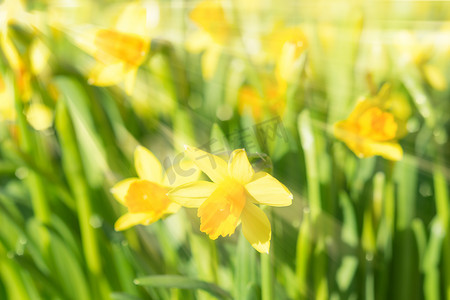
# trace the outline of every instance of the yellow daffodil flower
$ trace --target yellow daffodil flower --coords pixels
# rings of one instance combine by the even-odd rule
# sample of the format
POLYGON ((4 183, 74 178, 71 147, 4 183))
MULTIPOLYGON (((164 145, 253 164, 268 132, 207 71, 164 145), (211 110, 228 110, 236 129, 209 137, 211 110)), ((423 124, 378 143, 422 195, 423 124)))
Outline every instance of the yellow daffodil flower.
POLYGON ((286 104, 285 99, 285 85, 280 85, 275 82, 267 81, 266 80, 264 88, 264 94, 262 98, 256 89, 248 85, 243 86, 239 91, 238 102, 238 109, 241 116, 246 110, 250 110, 253 117, 256 122, 262 121, 266 115, 275 116, 281 116, 285 109, 286 104))
POLYGON ((147 23, 147 12, 145 8, 137 4, 130 4, 125 7, 123 11, 112 28, 108 28, 91 30, 87 30, 80 34, 77 33, 74 37, 77 44, 84 50, 92 55, 96 58, 97 64, 90 72, 88 82, 94 85, 101 86, 108 86, 117 84, 123 80, 125 81, 125 90, 127 94, 131 94, 133 90, 138 68, 143 62, 149 50, 150 45, 150 41, 147 23))
POLYGON ((216 239, 220 236, 232 235, 241 221, 244 236, 256 250, 262 253, 268 253, 270 248, 271 230, 270 222, 265 214, 257 205, 288 206, 292 203, 292 194, 286 187, 268 173, 264 172, 255 173, 244 150, 240 149, 233 151, 228 163, 224 159, 195 148, 186 146, 185 154, 214 182, 200 181, 185 184, 173 189, 169 193, 169 198, 183 206, 197 208, 201 223, 200 230, 208 234, 211 239, 216 239))
POLYGON ((402 159, 403 151, 398 142, 399 137, 404 134, 402 121, 394 115, 393 111, 399 108, 392 107, 392 103, 386 98, 387 88, 386 84, 376 96, 371 98, 366 98, 359 102, 346 120, 337 122, 334 126, 334 133, 337 138, 345 142, 348 147, 359 157, 370 157, 375 155, 379 155, 387 159, 396 161, 402 159))
MULTIPOLYGON (((122 204, 128 208, 128 212, 117 220, 115 224, 115 230, 119 231, 124 230, 139 224, 148 225, 160 219, 165 215, 174 213, 178 211, 180 206, 168 198, 167 193, 170 188, 198 179, 199 173, 198 169, 190 167, 190 171, 185 174, 178 174, 172 166, 163 173, 163 169, 161 164, 155 156, 147 149, 139 145, 134 153, 135 168, 139 178, 130 178, 120 181, 113 187, 111 191, 115 198, 122 204)), ((183 166, 183 170, 188 169, 183 166)))
POLYGON ((220 1, 206 0, 201 2, 191 11, 190 15, 190 19, 210 36, 212 40, 221 45, 225 44, 229 36, 230 32, 230 27, 226 19, 224 10, 220 1))
POLYGON ((192 21, 201 29, 190 35, 186 42, 186 46, 187 50, 193 53, 199 53, 203 51, 202 60, 202 73, 206 79, 210 79, 213 75, 218 63, 223 48, 229 41, 231 30, 231 26, 227 20, 225 14, 221 1, 206 0, 199 3, 191 12, 189 16, 192 21))
POLYGON ((292 81, 298 66, 299 59, 301 55, 306 49, 308 45, 306 37, 300 27, 285 27, 281 24, 277 24, 271 33, 263 38, 264 47, 266 50, 270 60, 272 60, 276 62, 275 74, 279 82, 287 82, 292 81))

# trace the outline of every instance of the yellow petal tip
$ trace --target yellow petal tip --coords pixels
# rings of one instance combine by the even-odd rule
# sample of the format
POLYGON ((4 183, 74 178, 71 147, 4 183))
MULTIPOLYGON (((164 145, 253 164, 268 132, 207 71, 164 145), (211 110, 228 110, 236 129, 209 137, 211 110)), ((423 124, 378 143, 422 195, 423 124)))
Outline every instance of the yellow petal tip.
POLYGON ((117 222, 116 222, 114 226, 114 230, 117 232, 122 231, 125 229, 118 225, 117 222))

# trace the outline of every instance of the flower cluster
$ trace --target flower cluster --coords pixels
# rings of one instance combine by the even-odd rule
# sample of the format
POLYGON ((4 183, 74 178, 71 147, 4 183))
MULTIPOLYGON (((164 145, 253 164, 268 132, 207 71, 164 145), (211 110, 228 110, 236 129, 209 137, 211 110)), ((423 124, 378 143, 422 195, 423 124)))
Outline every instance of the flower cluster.
POLYGON ((128 212, 117 221, 115 226, 116 230, 122 230, 138 224, 147 225, 159 219, 165 215, 176 212, 180 206, 192 208, 198 208, 198 216, 200 220, 200 230, 214 240, 221 236, 231 236, 235 231, 237 226, 242 222, 243 233, 246 238, 256 250, 262 253, 268 253, 270 248, 271 232, 270 222, 265 214, 257 205, 288 206, 292 203, 292 194, 286 187, 268 173, 264 172, 255 173, 243 148, 233 151, 228 162, 217 156, 192 147, 186 147, 185 155, 213 181, 197 181, 198 172, 190 176, 178 176, 172 185, 168 183, 167 175, 162 174, 162 166, 150 151, 142 147, 138 147, 135 153, 135 165, 139 178, 125 179, 114 186, 112 192, 118 201, 128 207, 128 212))

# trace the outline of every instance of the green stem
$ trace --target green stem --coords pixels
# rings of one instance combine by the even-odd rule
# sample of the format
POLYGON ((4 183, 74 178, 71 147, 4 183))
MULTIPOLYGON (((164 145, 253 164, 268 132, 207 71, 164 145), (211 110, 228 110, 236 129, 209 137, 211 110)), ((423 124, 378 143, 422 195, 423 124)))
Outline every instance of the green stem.
POLYGON ((385 171, 386 177, 384 185, 383 199, 381 217, 379 230, 377 232, 377 250, 379 250, 375 257, 378 261, 379 258, 383 263, 376 272, 377 273, 375 281, 376 288, 375 289, 375 299, 385 299, 389 296, 388 290, 391 274, 390 266, 392 261, 393 235, 394 231, 395 197, 394 184, 392 176, 391 164, 388 161, 386 173, 385 171))
MULTIPOLYGON (((308 198, 311 215, 311 222, 313 227, 317 228, 321 227, 319 223, 319 218, 322 214, 322 210, 319 174, 317 164, 315 137, 312 125, 310 114, 308 110, 304 110, 300 115, 298 119, 298 129, 302 145, 304 149, 308 191, 308 198)), ((317 232, 317 240, 314 246, 314 262, 314 272, 313 276, 314 280, 315 295, 317 299, 328 299, 327 268, 327 258, 325 252, 324 236, 321 236, 320 228, 317 232)))
POLYGON ((437 214, 444 229, 443 250, 442 258, 443 260, 443 277, 444 293, 443 298, 450 299, 450 241, 449 206, 449 202, 448 187, 441 167, 437 163, 433 173, 435 194, 437 214))
MULTIPOLYGON (((48 258, 48 252, 50 241, 50 237, 48 231, 44 226, 50 224, 50 210, 44 190, 44 186, 40 176, 32 169, 28 168, 29 173, 26 179, 26 182, 30 191, 32 206, 37 219, 41 225, 39 229, 39 240, 41 249, 45 258, 48 258)), ((34 140, 34 137, 29 127, 24 114, 24 107, 22 101, 19 96, 15 97, 15 102, 18 126, 21 134, 20 147, 23 152, 29 154, 31 157, 34 153, 36 161, 40 159, 39 151, 36 151, 37 145, 34 140)), ((15 94, 19 94, 17 90, 15 94)))
POLYGON ((28 295, 27 290, 24 283, 19 271, 20 269, 13 260, 7 257, 6 249, 0 242, 0 277, 3 284, 6 284, 7 289, 7 293, 10 299, 26 300, 31 298, 28 295))
POLYGON ((171 241, 170 235, 162 220, 155 223, 156 234, 160 245, 162 249, 165 265, 166 273, 173 274, 178 274, 177 268, 178 262, 178 255, 175 248, 173 243, 171 241))
POLYGON ((256 281, 255 270, 255 251, 250 245, 244 236, 242 232, 241 232, 238 240, 236 260, 236 264, 234 280, 235 291, 234 292, 234 299, 247 299, 247 294, 249 290, 256 281))
MULTIPOLYGON (((272 252, 267 253, 269 254, 263 254, 265 253, 260 254, 261 274, 261 288, 262 300, 270 300, 274 299, 274 293, 273 288, 274 284, 273 275, 273 269, 272 262, 271 258, 272 252)), ((265 211, 271 220, 271 212, 270 208, 265 211)))
POLYGON ((70 116, 63 100, 59 100, 56 109, 56 127, 61 146, 62 154, 62 162, 69 185, 76 200, 76 204, 81 234, 82 244, 87 266, 92 280, 92 287, 99 297, 107 299, 109 296, 109 288, 106 279, 102 273, 102 268, 100 256, 99 246, 97 242, 97 235, 90 223, 90 219, 92 215, 91 201, 87 184, 82 166, 81 157, 77 146, 75 133, 70 116))
POLYGON ((308 271, 312 252, 310 218, 309 210, 304 211, 302 221, 299 229, 297 241, 296 252, 296 280, 298 287, 298 293, 299 291, 298 299, 308 299, 309 290, 309 284, 308 271))
POLYGON ((398 185, 398 189, 396 219, 396 225, 394 240, 394 283, 397 288, 393 290, 395 299, 403 299, 408 300, 417 299, 420 292, 419 287, 419 271, 417 245, 413 234, 411 225, 415 214, 415 194, 417 183, 417 168, 413 161, 406 157, 397 165, 400 171, 397 179, 398 185))
POLYGON ((212 240, 209 240, 210 251, 211 261, 210 265, 211 269, 212 278, 213 282, 217 284, 219 283, 218 276, 218 258, 216 242, 212 240))

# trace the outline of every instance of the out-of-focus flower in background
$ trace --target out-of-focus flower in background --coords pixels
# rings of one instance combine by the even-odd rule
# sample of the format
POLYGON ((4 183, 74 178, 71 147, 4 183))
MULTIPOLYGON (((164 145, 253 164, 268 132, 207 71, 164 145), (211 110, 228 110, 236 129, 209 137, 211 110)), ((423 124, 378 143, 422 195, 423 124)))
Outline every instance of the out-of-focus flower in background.
POLYGON ((270 248, 271 230, 270 222, 265 214, 256 204, 275 206, 289 206, 292 202, 292 194, 286 187, 268 173, 264 172, 255 173, 247 157, 245 150, 241 149, 235 150, 231 155, 228 163, 222 158, 192 147, 186 147, 185 154, 214 182, 200 181, 186 184, 174 189, 169 192, 169 198, 183 206, 198 208, 198 215, 201 221, 200 230, 208 234, 210 238, 214 240, 221 236, 232 235, 241 221, 244 236, 256 250, 262 253, 268 253, 270 248))
POLYGON ((52 126, 53 122, 53 111, 47 106, 41 103, 37 102, 35 103, 31 103, 29 107, 27 108, 26 113, 27 120, 32 127, 37 130, 43 130, 47 129, 52 126))
POLYGON ((359 157, 364 158, 379 155, 387 159, 396 161, 402 159, 403 155, 403 150, 397 140, 406 133, 405 128, 406 119, 409 117, 409 113, 400 107, 398 99, 394 97, 390 100, 390 89, 389 85, 384 85, 376 96, 364 98, 357 103, 355 107, 346 120, 337 122, 334 126, 334 133, 337 138, 345 142, 348 147, 359 157))
POLYGON ((300 27, 286 27, 281 24, 276 24, 272 32, 263 38, 263 45, 268 57, 268 60, 276 63, 275 71, 276 77, 280 84, 290 82, 295 80, 294 76, 299 67, 299 59, 306 49, 308 45, 306 36, 300 27))
POLYGON ((249 111, 256 123, 262 121, 265 117, 282 116, 284 112, 286 104, 285 97, 285 85, 281 85, 277 84, 276 80, 272 81, 266 80, 263 87, 263 95, 259 94, 257 89, 249 85, 242 86, 239 91, 238 102, 238 110, 241 115, 249 111))
POLYGON ((445 50, 450 48, 449 45, 445 45, 446 41, 442 37, 448 36, 450 31, 444 26, 438 33, 434 33, 423 37, 419 36, 413 32, 407 31, 400 32, 396 37, 395 48, 398 54, 398 60, 403 65, 413 65, 419 69, 424 80, 434 89, 439 91, 443 91, 447 89, 447 80, 445 76, 446 64, 442 64, 443 60, 440 60, 442 56, 445 56, 445 50))
POLYGON ((221 1, 205 0, 198 3, 196 7, 191 11, 189 17, 200 29, 191 34, 186 41, 186 49, 193 53, 199 53, 203 51, 202 58, 202 74, 206 79, 210 79, 216 70, 220 55, 222 54, 224 48, 230 41, 232 29, 231 25, 228 21, 221 1))
POLYGON ((33 128, 37 130, 44 130, 50 127, 53 121, 53 114, 50 108, 39 101, 32 100, 40 93, 33 93, 31 82, 33 76, 40 76, 47 75, 49 68, 48 62, 50 55, 50 51, 38 35, 36 28, 36 19, 34 14, 25 11, 22 1, 6 0, 0 7, 0 46, 8 65, 13 73, 3 74, 2 85, 0 92, 1 101, 0 108, 0 120, 15 121, 16 115, 14 102, 16 97, 27 104, 26 108, 24 112, 28 121, 33 128), (24 37, 20 38, 18 33, 9 25, 17 25, 28 33, 32 40, 28 43, 23 41, 24 37))
POLYGON ((9 66, 13 71, 15 75, 15 79, 17 83, 17 87, 20 92, 20 96, 22 100, 27 101, 31 96, 30 75, 29 71, 26 67, 25 63, 20 54, 17 48, 13 42, 10 37, 8 25, 9 23, 13 23, 17 20, 10 15, 14 14, 15 18, 23 14, 20 9, 21 13, 17 12, 18 8, 13 9, 8 6, 10 1, 6 1, 3 5, 8 5, 0 8, 0 14, 4 17, 1 22, 0 41, 1 49, 4 55, 9 66))
POLYGON ((16 117, 16 113, 14 103, 14 94, 11 89, 12 83, 10 78, 0 75, 0 122, 14 121, 16 117))
POLYGON ((96 58, 96 64, 89 73, 88 78, 89 83, 98 86, 110 86, 125 81, 125 90, 127 94, 132 94, 139 66, 143 63, 150 49, 150 36, 149 27, 147 23, 147 13, 146 8, 136 3, 132 3, 126 5, 122 12, 118 17, 115 23, 111 28, 91 29, 85 29, 80 32, 71 33, 78 46, 96 58))
POLYGON ((114 185, 111 191, 116 199, 122 204, 128 208, 128 212, 117 220, 115 224, 115 229, 119 231, 126 229, 139 224, 148 225, 158 220, 166 215, 175 213, 179 210, 180 206, 168 198, 167 193, 170 188, 193 181, 198 179, 199 172, 196 168, 190 167, 191 172, 184 174, 180 174, 175 171, 173 167, 168 169, 164 172, 161 164, 157 158, 147 149, 141 146, 137 146, 134 156, 135 162, 135 168, 139 178, 129 178, 121 181, 114 185))
POLYGON ((221 1, 210 0, 206 0, 201 2, 191 11, 190 15, 190 19, 207 34, 214 42, 218 44, 223 45, 227 42, 231 32, 230 26, 226 18, 224 9, 223 9, 221 1))
POLYGON ((7 32, 8 26, 11 23, 20 23, 29 25, 31 20, 31 14, 25 11, 23 1, 19 0, 5 0, 0 6, 0 31, 3 34, 7 32))
POLYGON ((267 117, 282 116, 285 110, 286 104, 286 93, 289 85, 299 83, 300 76, 300 72, 304 66, 302 57, 308 45, 306 37, 301 28, 297 27, 286 27, 281 23, 277 23, 269 34, 265 35, 261 38, 262 49, 258 50, 258 54, 252 56, 253 62, 266 68, 268 67, 274 71, 274 75, 270 75, 262 73, 260 77, 260 90, 256 87, 249 84, 245 84, 239 89, 238 98, 238 110, 241 115, 247 111, 250 112, 254 120, 258 122, 267 117))

